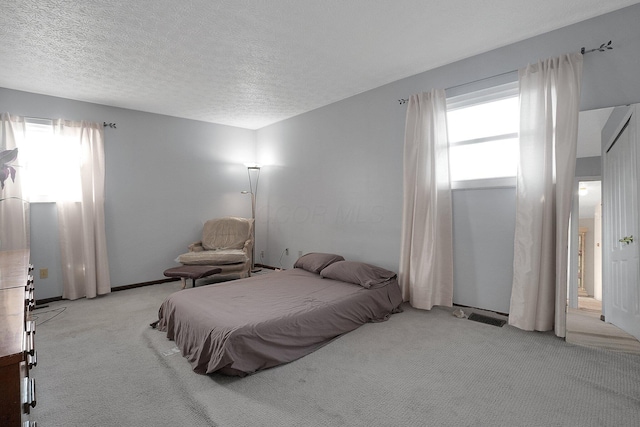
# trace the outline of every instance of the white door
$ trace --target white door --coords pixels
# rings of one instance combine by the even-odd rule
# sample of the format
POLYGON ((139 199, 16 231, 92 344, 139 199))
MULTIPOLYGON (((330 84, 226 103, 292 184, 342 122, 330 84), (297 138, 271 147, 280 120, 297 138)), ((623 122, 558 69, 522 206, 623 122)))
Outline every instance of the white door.
POLYGON ((604 199, 606 238, 604 242, 607 259, 604 290, 605 320, 640 339, 640 309, 638 231, 638 218, 637 153, 637 120, 634 107, 622 122, 622 128, 613 139, 613 143, 605 154, 605 184, 604 199))

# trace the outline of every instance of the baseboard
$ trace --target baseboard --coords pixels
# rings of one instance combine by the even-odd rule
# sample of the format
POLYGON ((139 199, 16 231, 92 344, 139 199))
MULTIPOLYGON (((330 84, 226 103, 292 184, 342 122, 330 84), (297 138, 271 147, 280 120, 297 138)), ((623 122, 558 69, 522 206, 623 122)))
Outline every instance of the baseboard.
POLYGON ((113 292, 136 288, 153 285, 176 281, 180 280, 180 278, 167 278, 165 279, 156 280, 154 281, 144 282, 133 284, 114 287, 110 290, 113 292))
MULTIPOLYGON (((114 292, 147 286, 165 283, 180 280, 179 278, 167 278, 158 280, 127 285, 119 286, 111 288, 111 291, 114 292)), ((60 297, 55 297, 36 300, 36 305, 40 305, 47 304, 53 302, 63 300, 62 296, 58 296, 60 297)), ((268 269, 275 270, 278 268, 263 264, 256 264, 256 268, 257 267, 268 269)))
POLYGON ((278 268, 276 267, 264 264, 255 264, 256 267, 269 269, 273 270, 277 270, 278 268))
MULTIPOLYGON (((111 288, 111 292, 123 291, 124 290, 136 288, 153 285, 176 281, 181 280, 178 278, 167 278, 158 280, 127 285, 119 286, 111 288)), ((63 296, 48 298, 36 300, 36 308, 40 305, 44 305, 53 302, 63 300, 63 296)))
POLYGON ((35 305, 36 303, 35 309, 39 308, 38 306, 49 304, 49 303, 62 300, 63 299, 62 296, 48 298, 36 300, 35 305))

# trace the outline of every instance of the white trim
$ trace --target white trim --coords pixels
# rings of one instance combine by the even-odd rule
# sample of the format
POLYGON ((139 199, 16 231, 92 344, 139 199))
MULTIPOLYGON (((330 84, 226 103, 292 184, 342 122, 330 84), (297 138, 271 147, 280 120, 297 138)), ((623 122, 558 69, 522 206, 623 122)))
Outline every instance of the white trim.
POLYGON ((498 101, 500 100, 519 96, 519 81, 515 81, 494 86, 475 91, 453 96, 447 98, 447 111, 464 108, 474 105, 490 102, 498 101))
POLYGON ((453 142, 449 142, 449 147, 469 145, 480 143, 484 143, 503 140, 512 139, 517 139, 520 135, 516 132, 517 133, 512 133, 492 136, 480 138, 465 140, 453 142))
POLYGON ((514 70, 509 72, 503 73, 490 77, 459 85, 446 89, 446 94, 447 98, 452 98, 472 92, 476 92, 488 88, 498 86, 510 83, 518 82, 518 70, 514 70))
POLYGON ((516 188, 516 176, 512 177, 493 178, 483 179, 479 179, 459 181, 451 181, 451 189, 454 190, 482 189, 497 188, 516 188))

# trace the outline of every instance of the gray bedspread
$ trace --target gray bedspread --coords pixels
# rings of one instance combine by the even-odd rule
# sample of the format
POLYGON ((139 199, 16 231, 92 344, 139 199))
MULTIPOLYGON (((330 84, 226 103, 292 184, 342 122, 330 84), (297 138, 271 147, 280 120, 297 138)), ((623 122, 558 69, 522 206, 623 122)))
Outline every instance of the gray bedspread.
POLYGON ((366 289, 358 285, 324 278, 298 268, 223 283, 182 290, 170 295, 160 306, 158 329, 165 332, 191 364, 195 373, 219 373, 242 376, 295 360, 316 350, 341 334, 351 331, 368 322, 385 320, 400 307, 402 296, 395 278, 374 289, 366 289))

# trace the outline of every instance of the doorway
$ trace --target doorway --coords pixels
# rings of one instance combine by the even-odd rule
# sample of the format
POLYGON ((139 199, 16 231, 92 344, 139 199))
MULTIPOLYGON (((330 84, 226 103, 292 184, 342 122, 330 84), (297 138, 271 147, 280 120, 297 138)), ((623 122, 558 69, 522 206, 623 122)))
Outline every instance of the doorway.
POLYGON ((580 112, 580 125, 578 149, 578 157, 585 166, 590 157, 594 164, 587 168, 576 168, 577 175, 581 177, 574 182, 574 203, 571 214, 570 261, 570 278, 568 290, 566 341, 575 344, 640 354, 640 343, 634 336, 629 334, 611 322, 607 304, 611 305, 612 284, 607 282, 607 250, 604 240, 612 232, 605 227, 611 222, 611 212, 603 222, 602 201, 609 194, 600 181, 601 154, 605 156, 604 143, 621 131, 617 123, 628 119, 626 111, 629 107, 620 107, 584 112, 580 112))
POLYGON ((578 189, 578 201, 577 224, 573 229, 578 236, 572 240, 577 243, 572 251, 575 260, 576 278, 573 283, 574 293, 570 292, 567 313, 566 341, 573 344, 601 348, 609 350, 640 354, 640 342, 632 336, 610 323, 603 322, 603 285, 602 262, 603 258, 602 249, 602 185, 600 179, 594 178, 590 180, 581 180, 577 181, 578 189), (573 305, 571 298, 573 293, 573 305))
POLYGON ((578 234, 577 255, 578 259, 577 266, 577 278, 578 294, 577 309, 591 313, 597 313, 598 318, 602 313, 602 208, 601 180, 578 181, 578 234))

